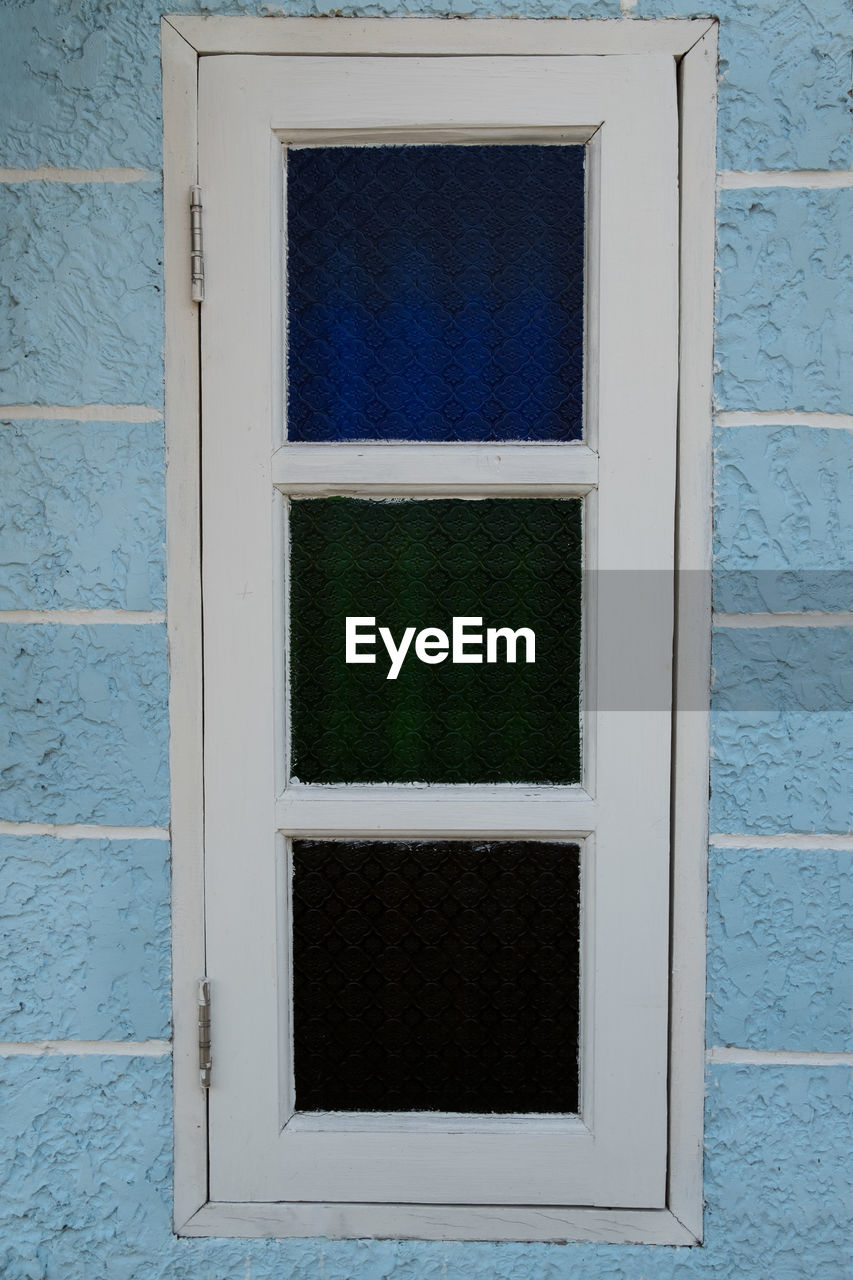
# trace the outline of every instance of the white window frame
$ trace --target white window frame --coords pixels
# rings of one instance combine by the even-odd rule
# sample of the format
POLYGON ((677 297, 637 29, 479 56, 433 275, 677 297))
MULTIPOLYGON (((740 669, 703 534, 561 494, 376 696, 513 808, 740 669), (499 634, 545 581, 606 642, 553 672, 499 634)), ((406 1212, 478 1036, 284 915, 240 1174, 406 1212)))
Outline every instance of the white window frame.
MULTIPOLYGON (((691 592, 679 611, 676 635, 690 642, 677 648, 676 696, 686 708, 675 715, 668 1134, 652 1119, 636 1151, 639 1164, 651 1147, 657 1185, 617 1171, 612 1154, 588 1208, 568 1207, 583 1198, 582 1183, 569 1177, 561 1196, 547 1179, 526 1198, 491 1172, 490 1204, 384 1203, 357 1203, 358 1184, 335 1181, 329 1171, 354 1141, 388 1152, 415 1144, 464 1169, 454 1199, 462 1201, 479 1142, 529 1154, 531 1179, 550 1143, 585 1141, 574 1122, 454 1124, 454 1135, 414 1129, 382 1133, 373 1120, 354 1121, 347 1132, 319 1132, 315 1122, 290 1124, 290 1160, 305 1148, 301 1178, 287 1200, 278 1183, 254 1174, 276 1158, 261 1155, 256 1100, 233 1088, 232 1065, 241 1054, 275 1059, 262 1044, 224 1046, 221 1068, 229 1096, 213 1101, 213 1138, 197 1072, 195 981, 210 963, 205 944, 200 665, 198 433, 187 426, 198 419, 198 319, 185 291, 188 257, 187 194, 196 174, 198 58, 206 53, 458 55, 576 55, 641 53, 679 60, 679 111, 682 140, 680 288, 684 299, 680 337, 678 567, 708 571, 709 563, 709 391, 713 223, 713 97, 716 27, 709 23, 475 22, 455 25, 433 20, 175 19, 163 20, 164 110, 166 125, 167 428, 169 435, 169 616, 172 668, 176 1155, 175 1224, 180 1234, 395 1236, 472 1239, 614 1239, 685 1244, 701 1238, 701 1137, 704 878, 706 841, 707 713, 696 696, 695 671, 703 667, 710 614, 706 588, 691 592), (228 1180, 214 1172, 215 1199, 209 1198, 208 1143, 221 1153, 220 1132, 232 1122, 234 1135, 254 1130, 247 1158, 228 1180), (330 1142, 334 1156, 320 1182, 311 1182, 330 1142), (694 673, 688 706, 685 684, 694 673)), ((335 465, 321 449, 301 447, 297 461, 286 446, 273 457, 272 473, 292 493, 317 491, 447 493, 448 486, 404 464, 393 474, 394 449, 335 448, 335 465), (380 450, 386 472, 374 468, 380 450)), ((524 814, 514 799, 498 822, 492 793, 435 829, 434 818, 417 820, 415 796, 394 808, 364 789, 358 832, 448 834, 528 834, 557 836, 566 827, 565 796, 540 794, 524 814)), ((535 448, 525 447, 508 463, 494 463, 482 491, 587 493, 594 484, 595 458, 586 446, 572 446, 563 473, 549 479, 535 448)), ((312 816, 312 797, 282 788, 274 824, 290 834, 353 834, 353 808, 312 816)), ((253 83, 251 110, 269 120, 272 98, 256 87, 270 63, 215 59, 209 65, 210 92, 228 61, 253 83)), ((239 841, 239 822, 228 837, 210 842, 208 877, 226 887, 225 850, 239 841)), ((269 376, 248 418, 269 424, 280 389, 269 376)), ((457 470, 462 492, 470 496, 484 461, 476 448, 456 453, 471 465, 457 470)), ((206 907, 214 938, 224 937, 227 917, 221 889, 206 907)), ((341 114, 326 119, 314 110, 288 130, 327 128, 340 138, 341 114)), ((276 137, 263 138, 265 182, 276 166, 276 137)), ((606 567, 631 568, 631 555, 611 549, 604 541, 606 567)), ((569 833, 596 830, 601 814, 583 820, 575 806, 569 833)), ((224 143, 232 152, 248 136, 239 120, 224 143)), ((257 677, 269 694, 274 658, 261 662, 257 677)), ((212 733, 208 761, 215 778, 221 734, 212 733)), ((214 672, 227 669, 227 655, 207 645, 214 672)), ((641 64, 611 62, 614 83, 641 64)), ((276 571, 270 537, 263 570, 271 583, 276 571)), ((237 1016, 237 999, 225 992, 223 1017, 237 1016)), ((322 64, 292 62, 294 80, 322 64)), ((379 1182, 364 1201, 391 1198, 379 1182)), ((225 805, 210 826, 219 833, 229 814, 225 805)), ((209 564, 226 553, 224 544, 210 548, 209 564)), ((275 343, 277 307, 273 299, 269 319, 275 343)), ((424 114, 409 94, 415 124, 424 114)), ((653 1062, 643 1082, 654 1093, 653 1062)), ((258 489, 240 515, 249 520, 258 489)), ((216 368, 217 350, 207 342, 207 357, 216 368)), ((606 1088, 606 1073, 597 1073, 599 1094, 606 1088)), ((208 700, 208 720, 217 715, 217 703, 208 700)), ((231 270, 219 257, 220 281, 231 270)), ((418 58, 428 82, 431 63, 418 58)), ((665 946, 654 963, 666 966, 665 946)), ((418 449, 406 445, 411 465, 418 449)), ((216 584, 208 596, 215 611, 216 584)))

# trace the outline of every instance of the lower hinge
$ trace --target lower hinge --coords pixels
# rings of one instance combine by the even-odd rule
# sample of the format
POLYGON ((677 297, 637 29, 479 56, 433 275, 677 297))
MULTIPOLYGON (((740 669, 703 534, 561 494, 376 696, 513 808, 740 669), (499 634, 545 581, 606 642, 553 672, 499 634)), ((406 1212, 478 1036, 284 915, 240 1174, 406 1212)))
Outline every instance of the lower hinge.
POLYGON ((205 977, 198 981, 198 1033, 199 1067, 200 1084, 203 1089, 209 1089, 211 1082, 211 1073, 212 1067, 211 1052, 210 987, 209 980, 205 977))
POLYGON ((201 189, 198 185, 191 187, 190 200, 191 268, 191 296, 193 301, 201 303, 204 299, 204 256, 202 218, 202 202, 201 189))

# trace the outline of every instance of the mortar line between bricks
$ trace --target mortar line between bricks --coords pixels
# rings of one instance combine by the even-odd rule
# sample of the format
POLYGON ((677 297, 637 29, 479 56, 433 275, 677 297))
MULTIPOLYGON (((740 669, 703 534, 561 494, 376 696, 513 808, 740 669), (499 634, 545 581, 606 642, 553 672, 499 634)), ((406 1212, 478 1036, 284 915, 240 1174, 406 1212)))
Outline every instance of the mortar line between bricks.
POLYGON ((34 168, 0 168, 0 183, 22 183, 36 181, 64 184, 78 184, 101 183, 126 184, 144 181, 161 181, 160 174, 156 171, 134 168, 112 167, 99 169, 67 168, 41 166, 34 168))
POLYGON ((849 1065, 853 1066, 853 1052, 764 1050, 754 1050, 735 1047, 714 1046, 706 1050, 706 1061, 713 1064, 754 1065, 816 1066, 821 1067, 849 1065))
POLYGON ((31 837, 47 836, 63 839, 136 840, 149 840, 168 841, 170 837, 168 828, 155 826, 138 827, 130 826, 116 826, 96 824, 66 824, 28 823, 5 820, 0 820, 0 836, 31 837))
POLYGON ((124 1056, 161 1057, 171 1055, 171 1043, 165 1040, 150 1040, 137 1042, 125 1041, 44 1040, 28 1042, 0 1042, 0 1057, 27 1056, 46 1056, 55 1055, 78 1056, 105 1055, 124 1056))
POLYGON ((40 405, 8 404, 0 406, 0 420, 61 420, 139 423, 161 421, 164 415, 163 410, 154 406, 138 405, 97 404, 64 406, 56 405, 40 405))
POLYGON ((140 611, 116 609, 71 609, 69 610, 0 610, 0 624, 26 625, 31 624, 46 624, 74 626, 111 624, 116 625, 152 625, 165 623, 166 617, 164 611, 140 611))
POLYGON ((775 627, 802 628, 843 628, 853 626, 853 611, 839 611, 834 612, 814 611, 807 612, 751 613, 713 613, 712 620, 715 627, 731 629, 762 629, 775 627))
POLYGON ((748 171, 724 170, 718 172, 717 178, 718 188, 725 190, 770 188, 840 189, 853 187, 853 171, 837 170, 798 170, 748 171))
POLYGON ((853 851, 853 834, 821 833, 795 833, 760 834, 738 833, 711 833, 709 837, 709 846, 722 850, 760 850, 839 851, 853 851))
POLYGON ((841 413, 793 411, 789 410, 747 411, 720 411, 715 414, 715 423, 719 428, 761 426, 799 426, 848 430, 853 430, 853 414, 841 413))

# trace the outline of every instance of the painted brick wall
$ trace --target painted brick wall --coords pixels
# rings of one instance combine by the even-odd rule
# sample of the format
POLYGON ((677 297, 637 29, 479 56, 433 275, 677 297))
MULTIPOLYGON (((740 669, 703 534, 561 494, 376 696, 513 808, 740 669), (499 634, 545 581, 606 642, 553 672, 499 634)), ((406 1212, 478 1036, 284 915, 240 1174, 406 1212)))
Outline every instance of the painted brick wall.
MULTIPOLYGON (((797 618, 807 608, 836 614, 851 607, 853 567, 853 146, 850 105, 853 11, 848 0, 721 0, 719 168, 724 171, 718 221, 715 658, 709 916, 706 1240, 703 1248, 295 1241, 178 1241, 171 1235, 168 880, 167 660, 164 629, 161 149, 158 22, 160 11, 315 14, 312 4, 194 3, 150 0, 13 0, 0 10, 1 220, 9 235, 0 270, 0 560, 0 643, 5 694, 0 714, 0 906, 3 983, 0 1008, 0 1272, 6 1280, 278 1280, 285 1278, 437 1280, 665 1280, 692 1277, 840 1280, 853 1272, 850 1238, 851 869, 853 857, 853 678, 850 631, 839 617, 797 618), (81 170, 71 182, 33 173, 42 167, 81 170), (732 615, 785 612, 784 626, 732 615), (731 189, 730 170, 754 173, 746 189, 731 189), (832 189, 808 171, 835 172, 841 185, 832 189), (793 171, 784 188, 763 171, 793 171)), ((388 1, 343 13, 620 17, 619 0, 436 5, 388 1)), ((632 18, 698 14, 691 0, 639 0, 622 6, 632 18)))

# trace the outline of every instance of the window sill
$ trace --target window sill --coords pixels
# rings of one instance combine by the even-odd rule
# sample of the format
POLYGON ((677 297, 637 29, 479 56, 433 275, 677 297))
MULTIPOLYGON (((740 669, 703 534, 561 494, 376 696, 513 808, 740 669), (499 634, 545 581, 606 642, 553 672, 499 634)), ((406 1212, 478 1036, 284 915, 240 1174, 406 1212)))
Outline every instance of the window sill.
POLYGON ((367 1204, 249 1203, 207 1202, 175 1232, 182 1237, 225 1236, 247 1238, 318 1237, 337 1239, 407 1239, 452 1241, 575 1242, 696 1246, 701 1239, 669 1210, 643 1210, 538 1208, 526 1206, 474 1206, 367 1204))

